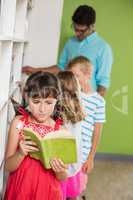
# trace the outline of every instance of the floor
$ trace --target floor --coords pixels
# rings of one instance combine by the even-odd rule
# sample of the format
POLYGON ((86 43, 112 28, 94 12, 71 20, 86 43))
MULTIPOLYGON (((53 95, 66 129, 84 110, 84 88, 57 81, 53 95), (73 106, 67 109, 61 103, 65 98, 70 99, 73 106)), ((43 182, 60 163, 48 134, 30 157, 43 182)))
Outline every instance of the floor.
POLYGON ((86 192, 86 196, 87 200, 133 200, 133 162, 129 161, 122 161, 100 160, 96 160, 95 162, 95 166, 91 174, 89 175, 88 180, 88 186, 86 192))
POLYGON ((133 200, 133 161, 120 161, 114 160, 116 161, 108 160, 96 160, 95 162, 95 166, 92 172, 88 177, 88 183, 86 193, 86 199, 89 200, 133 200))

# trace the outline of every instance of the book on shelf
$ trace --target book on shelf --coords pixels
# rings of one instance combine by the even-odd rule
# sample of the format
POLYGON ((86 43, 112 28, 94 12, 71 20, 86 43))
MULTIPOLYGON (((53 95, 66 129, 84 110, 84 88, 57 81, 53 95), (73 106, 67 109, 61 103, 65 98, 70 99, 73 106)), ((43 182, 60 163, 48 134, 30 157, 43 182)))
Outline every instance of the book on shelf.
POLYGON ((30 140, 34 141, 36 144, 39 150, 39 151, 34 152, 30 153, 30 156, 35 159, 39 159, 45 168, 47 168, 47 169, 51 168, 50 164, 50 160, 54 158, 58 158, 62 160, 65 164, 69 164, 76 163, 77 161, 77 151, 76 140, 74 136, 66 129, 63 129, 48 133, 48 134, 43 137, 39 135, 39 133, 33 131, 32 129, 28 128, 24 128, 24 134, 25 136, 29 136, 30 140))

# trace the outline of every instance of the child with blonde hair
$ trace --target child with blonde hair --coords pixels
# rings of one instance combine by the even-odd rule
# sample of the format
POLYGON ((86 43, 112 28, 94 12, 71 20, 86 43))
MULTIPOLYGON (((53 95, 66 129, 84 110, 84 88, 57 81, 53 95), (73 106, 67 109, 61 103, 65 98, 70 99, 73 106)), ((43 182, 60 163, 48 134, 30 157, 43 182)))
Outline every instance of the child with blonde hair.
POLYGON ((63 122, 64 122, 64 126, 75 136, 77 144, 77 163, 68 166, 68 177, 66 180, 62 181, 61 185, 62 187, 64 200, 69 197, 74 198, 75 198, 80 195, 81 191, 80 184, 80 174, 82 163, 82 147, 81 128, 81 124, 85 116, 84 112, 83 111, 82 106, 80 102, 80 86, 78 80, 71 71, 62 71, 58 73, 58 78, 59 78, 62 91, 62 104, 61 109, 62 107, 62 112, 58 112, 63 115, 60 116, 63 122))
POLYGON ((105 101, 103 97, 97 92, 93 91, 93 90, 90 83, 91 76, 93 72, 93 67, 90 61, 86 58, 82 56, 79 56, 70 61, 68 65, 68 70, 71 70, 75 75, 79 81, 81 88, 82 92, 81 93, 82 104, 86 115, 84 120, 83 120, 81 129, 82 135, 82 152, 83 156, 82 163, 82 170, 80 184, 81 182, 81 191, 85 190, 87 182, 87 173, 90 173, 93 168, 94 163, 94 159, 96 151, 97 144, 98 144, 103 124, 105 121, 105 101))

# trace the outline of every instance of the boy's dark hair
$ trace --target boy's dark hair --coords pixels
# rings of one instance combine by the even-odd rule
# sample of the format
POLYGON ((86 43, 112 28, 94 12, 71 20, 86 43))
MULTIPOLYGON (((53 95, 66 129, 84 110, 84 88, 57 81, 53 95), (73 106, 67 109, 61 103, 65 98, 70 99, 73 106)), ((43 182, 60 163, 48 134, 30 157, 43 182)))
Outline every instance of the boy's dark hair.
POLYGON ((87 25, 88 27, 93 24, 95 24, 96 18, 96 13, 94 9, 90 6, 86 5, 80 5, 75 11, 72 17, 73 24, 74 23, 81 25, 87 25))

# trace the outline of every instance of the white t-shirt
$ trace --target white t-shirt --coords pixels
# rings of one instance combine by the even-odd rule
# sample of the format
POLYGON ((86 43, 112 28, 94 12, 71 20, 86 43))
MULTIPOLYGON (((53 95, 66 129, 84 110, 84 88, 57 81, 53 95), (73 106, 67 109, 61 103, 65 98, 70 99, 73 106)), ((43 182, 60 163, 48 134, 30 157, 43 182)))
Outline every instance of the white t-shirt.
POLYGON ((81 131, 81 127, 82 121, 80 122, 75 123, 77 124, 70 124, 72 123, 65 124, 65 128, 67 128, 70 132, 71 134, 75 136, 77 147, 77 163, 76 163, 69 165, 68 170, 68 176, 71 177, 69 176, 74 176, 76 173, 80 171, 82 163, 81 160, 82 162, 82 140, 81 131))

